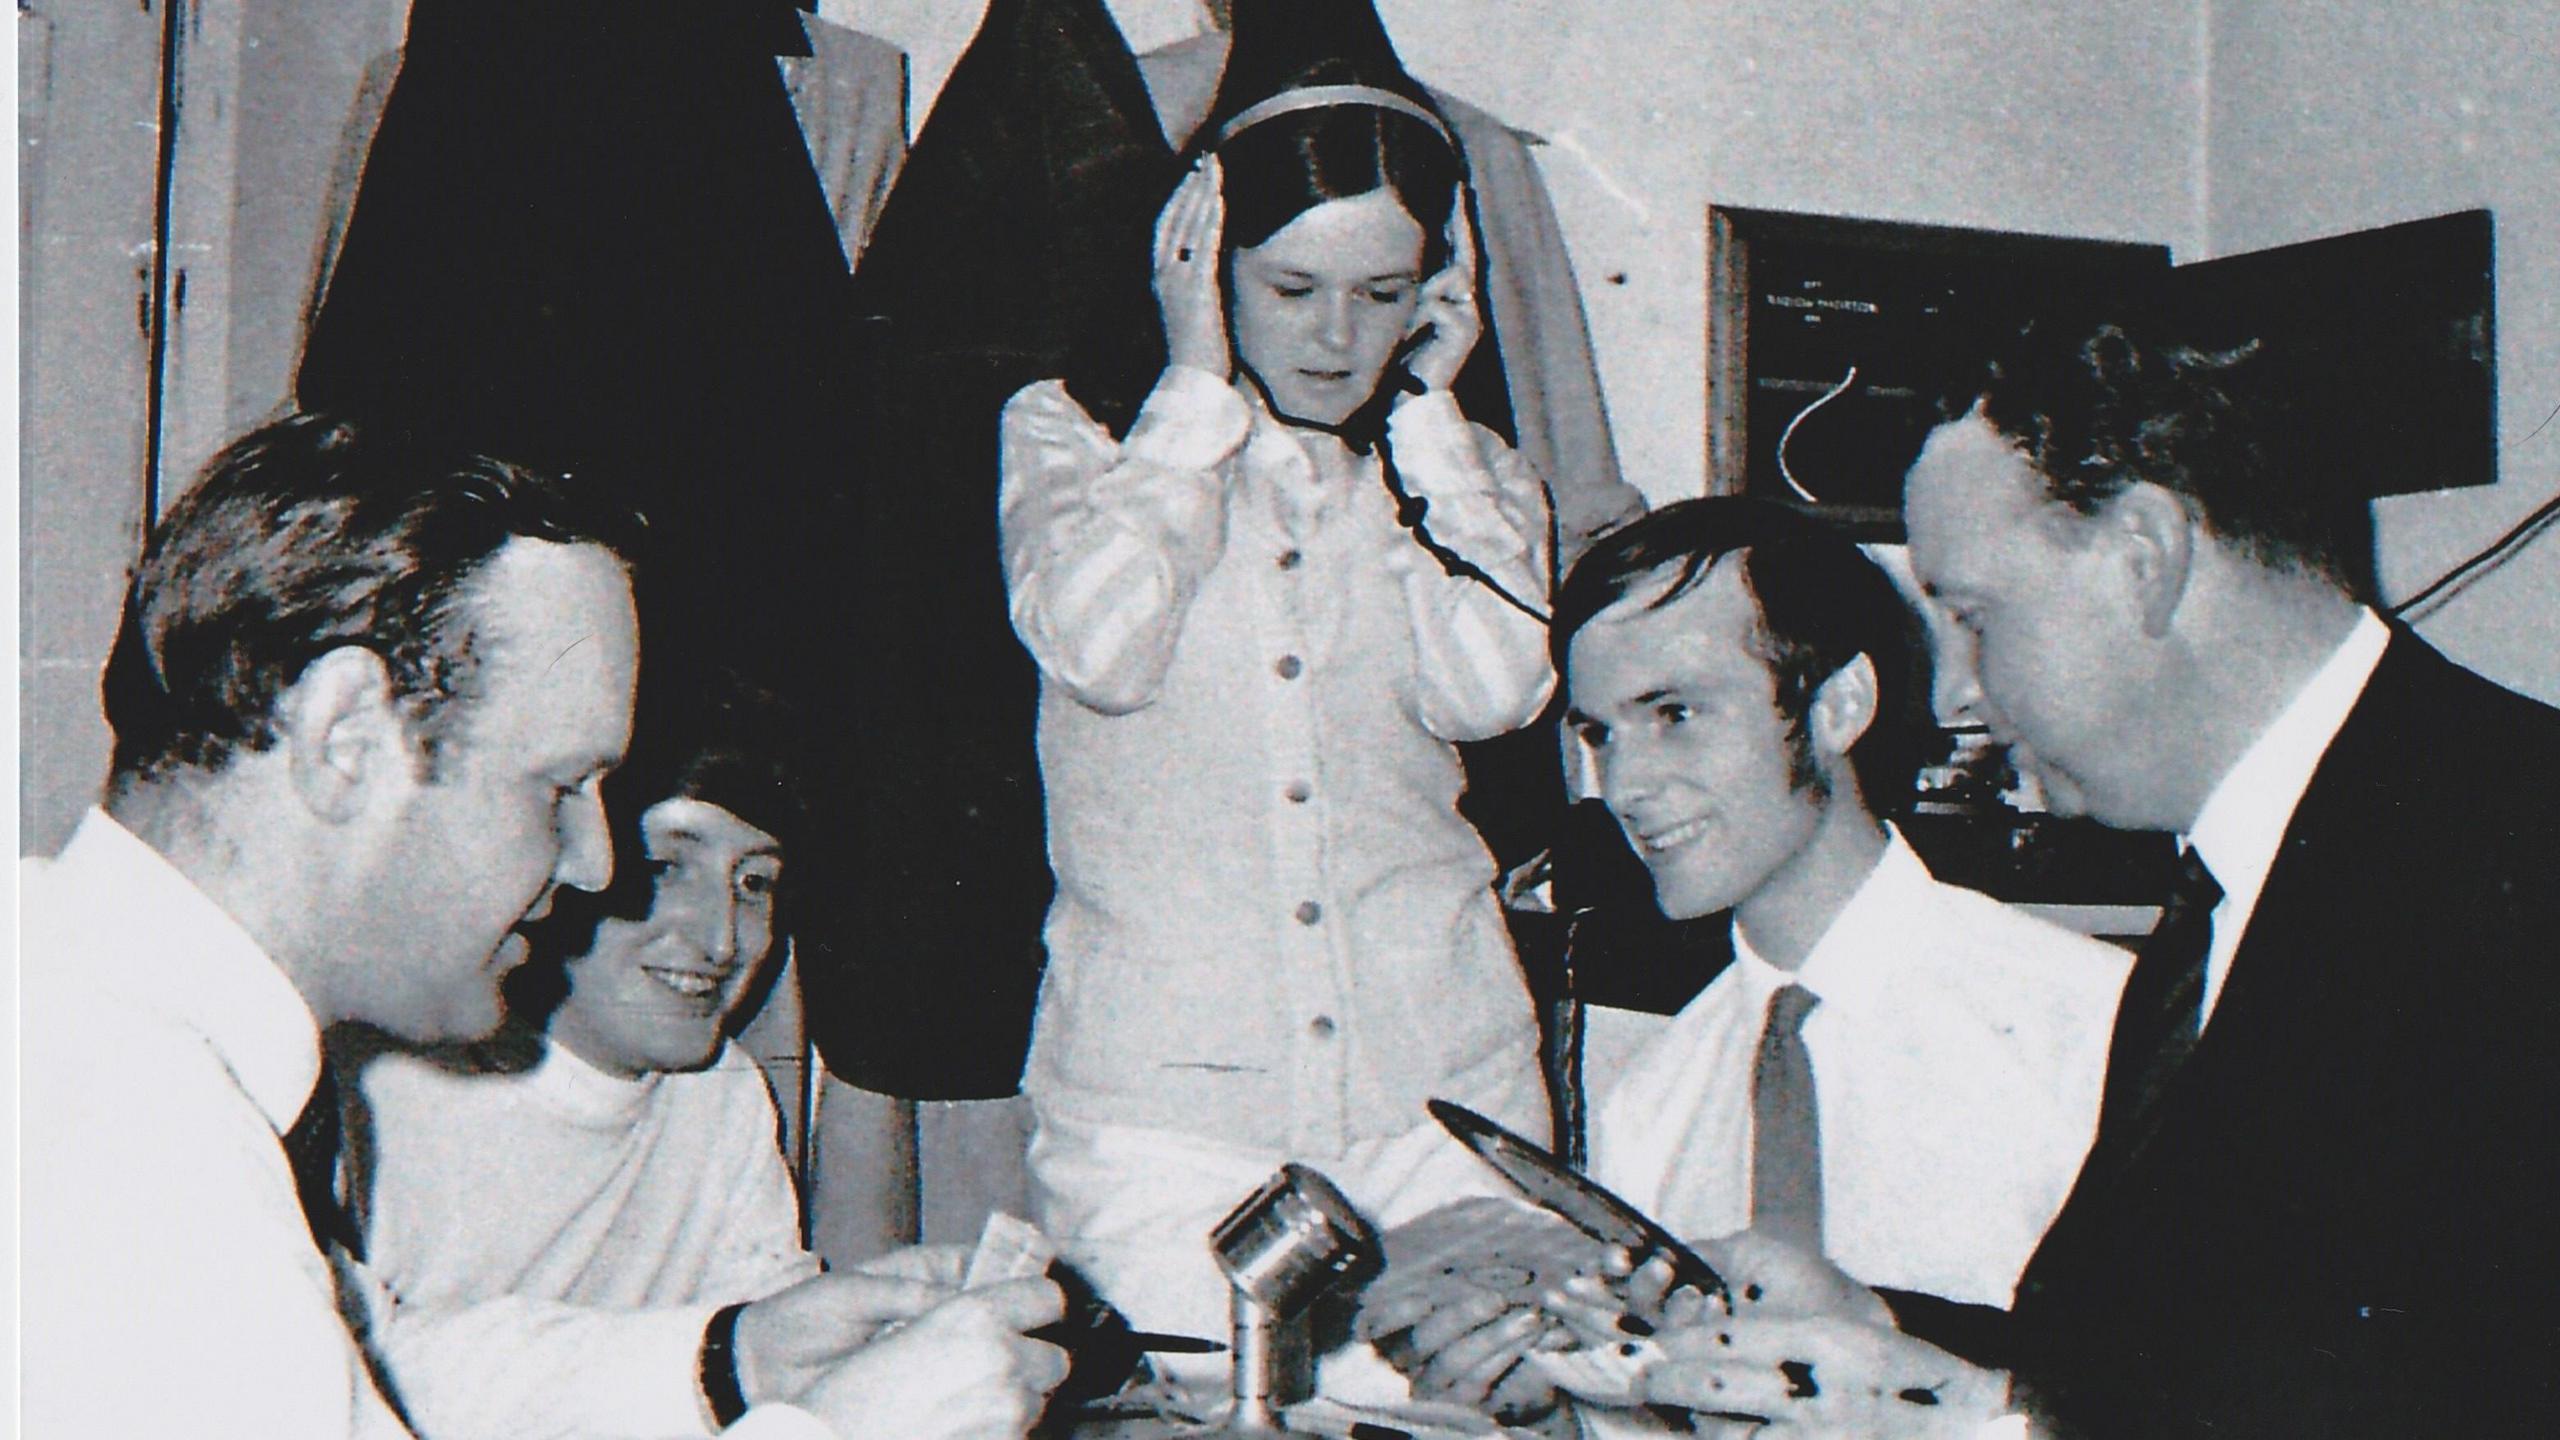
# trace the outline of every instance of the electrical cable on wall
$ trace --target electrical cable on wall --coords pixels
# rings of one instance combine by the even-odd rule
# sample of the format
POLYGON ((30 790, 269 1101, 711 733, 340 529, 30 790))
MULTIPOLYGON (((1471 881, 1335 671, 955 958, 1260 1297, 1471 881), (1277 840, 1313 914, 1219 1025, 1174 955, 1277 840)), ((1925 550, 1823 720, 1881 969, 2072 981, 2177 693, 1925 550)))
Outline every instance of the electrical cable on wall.
POLYGON ((1792 417, 1780 435, 1776 448, 1776 457, 1780 473, 1786 484, 1807 503, 1819 504, 1821 500, 1797 480, 1787 460, 1788 446, 1799 426, 1816 411, 1837 399, 1851 388, 1857 378, 1858 367, 1853 363, 1839 382, 1792 417))
POLYGON ((2432 602, 2450 601, 2470 585, 2496 570, 2555 528, 2554 520, 2560 520, 2560 494, 2540 505, 2495 540, 2388 610, 2392 618, 2407 617, 2432 602))

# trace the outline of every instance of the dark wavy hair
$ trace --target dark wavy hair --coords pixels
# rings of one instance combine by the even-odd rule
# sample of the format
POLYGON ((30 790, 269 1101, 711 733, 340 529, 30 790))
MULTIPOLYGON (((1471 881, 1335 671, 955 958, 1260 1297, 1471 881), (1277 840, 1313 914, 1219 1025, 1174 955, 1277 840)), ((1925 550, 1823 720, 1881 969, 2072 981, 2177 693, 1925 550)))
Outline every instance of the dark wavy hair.
POLYGON ((2374 533, 2370 507, 2334 476, 2295 473, 2275 462, 2274 427, 2288 423, 2284 397, 2272 393, 2265 345, 2254 339, 2210 347, 2191 342, 2157 307, 2127 304, 2113 313, 2086 312, 2026 322, 1938 396, 1939 412, 1948 421, 1976 413, 2025 455, 2054 501, 2084 515, 2094 513, 2137 480, 2157 485, 2189 501, 2207 531, 2269 568, 2316 576, 2360 599, 2372 593, 2374 533))
POLYGON ((1574 636, 1596 617, 1663 575, 1671 582, 1646 608, 1660 608, 1692 590, 1727 557, 1736 557, 1757 612, 1753 651, 1772 675, 1776 711, 1789 723, 1790 769, 1798 789, 1819 788, 1807 715, 1822 683, 1863 654, 1874 669, 1877 691, 1875 717, 1849 753, 1861 797, 1873 814, 1890 814, 1907 800, 1927 742, 1923 708, 1929 688, 1925 634, 1919 617, 1883 570, 1838 529, 1789 507, 1753 497, 1723 496, 1673 502, 1603 537, 1577 563, 1556 595, 1550 637, 1557 673, 1566 674, 1574 636))
POLYGON ((331 415, 304 413, 263 426, 226 446, 152 532, 139 559, 102 684, 102 704, 114 735, 113 782, 119 790, 182 770, 219 773, 240 753, 264 751, 276 743, 275 704, 312 661, 341 646, 359 646, 381 656, 405 724, 422 743, 432 775, 465 701, 476 694, 483 655, 471 582, 509 540, 603 545, 630 566, 641 534, 638 517, 558 478, 331 415))

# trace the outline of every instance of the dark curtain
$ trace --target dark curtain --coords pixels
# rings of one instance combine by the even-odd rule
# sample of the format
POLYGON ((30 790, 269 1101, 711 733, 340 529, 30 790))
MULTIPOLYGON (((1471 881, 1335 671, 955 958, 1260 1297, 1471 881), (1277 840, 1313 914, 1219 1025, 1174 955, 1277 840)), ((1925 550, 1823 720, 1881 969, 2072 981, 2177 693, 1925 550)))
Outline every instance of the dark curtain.
POLYGON ((780 0, 415 0, 404 56, 297 379, 299 403, 421 428, 521 463, 579 472, 620 489, 650 518, 653 544, 645 665, 673 666, 710 652, 813 700, 841 687, 843 660, 807 647, 801 617, 825 612, 841 568, 817 564, 848 529, 848 482, 862 468, 850 424, 848 270, 774 59, 807 48, 796 9, 780 0))
POLYGON ((1132 57, 1100 0, 995 0, 937 100, 871 238, 855 288, 865 353, 865 410, 873 467, 860 492, 858 538, 845 563, 854 604, 842 642, 861 654, 865 684, 847 694, 843 732, 863 754, 859 869, 865 880, 849 963, 809 973, 810 1025, 831 1069, 867 1088, 933 1099, 1009 1095, 1018 1085, 1041 968, 1040 929, 1051 894, 1035 743, 1038 673, 1010 628, 997 534, 998 418, 1005 399, 1031 381, 1064 375, 1085 347, 1152 343, 1148 255, 1152 220, 1176 178, 1132 57))
POLYGON ((615 487, 651 520, 644 583, 643 725, 709 665, 733 667, 801 714, 813 820, 790 855, 799 959, 811 987, 836 990, 854 965, 931 965, 936 953, 920 946, 888 957, 862 943, 858 903, 881 883, 860 870, 870 771, 854 700, 874 693, 862 651, 867 594, 858 583, 860 489, 882 473, 865 439, 848 267, 775 59, 808 49, 797 9, 771 0, 416 0, 403 59, 297 379, 300 404, 439 433, 460 444, 615 487))

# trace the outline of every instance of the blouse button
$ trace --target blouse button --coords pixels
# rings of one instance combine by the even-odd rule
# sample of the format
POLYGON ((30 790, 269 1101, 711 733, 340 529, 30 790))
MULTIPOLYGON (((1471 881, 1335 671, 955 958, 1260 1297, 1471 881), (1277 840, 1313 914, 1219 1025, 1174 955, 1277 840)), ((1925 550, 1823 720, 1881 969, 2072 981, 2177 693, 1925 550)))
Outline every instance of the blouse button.
POLYGON ((1319 1015, 1308 1024, 1310 1033, 1320 1039, 1329 1039, 1336 1033, 1337 1025, 1331 1016, 1319 1015))
POLYGON ((1293 548, 1281 553, 1277 559, 1278 568, 1285 571, 1297 569, 1304 559, 1300 550, 1293 548))
POLYGON ((1282 656, 1275 666, 1275 671, 1283 680, 1294 680, 1303 672, 1303 664, 1300 658, 1294 655, 1282 656))
POLYGON ((1322 917, 1322 906, 1317 902, 1310 900, 1301 903, 1294 911, 1295 919, 1303 925, 1312 926, 1318 923, 1322 917))
POLYGON ((1289 783, 1284 790, 1284 796, 1291 804, 1306 804, 1312 797, 1312 788, 1309 783, 1302 780, 1289 783))

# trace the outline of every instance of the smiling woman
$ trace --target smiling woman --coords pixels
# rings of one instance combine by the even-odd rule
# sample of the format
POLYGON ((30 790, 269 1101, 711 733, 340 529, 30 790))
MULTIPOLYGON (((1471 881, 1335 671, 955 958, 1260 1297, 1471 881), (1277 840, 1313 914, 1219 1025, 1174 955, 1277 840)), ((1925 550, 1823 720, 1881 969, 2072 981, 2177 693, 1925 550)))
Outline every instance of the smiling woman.
POLYGON ((633 754, 602 786, 616 851, 614 881, 600 896, 564 895, 532 933, 535 958, 509 982, 509 1026, 495 1042, 456 1051, 337 1055, 359 1078, 365 1143, 350 1148, 350 1200, 361 1215, 369 1267, 400 1301, 378 1338, 411 1416, 429 1433, 464 1439, 526 1433, 671 1433, 699 1425, 691 1383, 708 1312, 826 1285, 799 1241, 797 1202, 775 1140, 779 1121, 762 1072, 724 1030, 776 942, 785 848, 800 831, 801 809, 785 744, 789 719, 772 699, 725 672, 701 683, 661 670, 645 681, 633 754))
POLYGON ((781 840, 725 809, 681 794, 650 806, 640 825, 653 895, 648 913, 638 919, 608 918, 599 923, 589 950, 566 961, 570 991, 550 1020, 550 1038, 605 1073, 634 1077, 662 1070, 693 1070, 711 1061, 721 1046, 723 1021, 753 980, 773 938, 773 905, 782 867, 781 840))
POLYGON ((726 1020, 757 992, 763 966, 781 930, 781 885, 787 849, 803 828, 804 810, 793 746, 794 716, 777 698, 732 672, 720 670, 700 680, 656 670, 643 683, 641 718, 630 759, 603 782, 604 802, 616 854, 613 884, 596 896, 565 896, 533 931, 535 958, 509 982, 509 1009, 518 1031, 541 1031, 597 1069, 624 1076, 699 1069, 718 1055, 726 1020))

